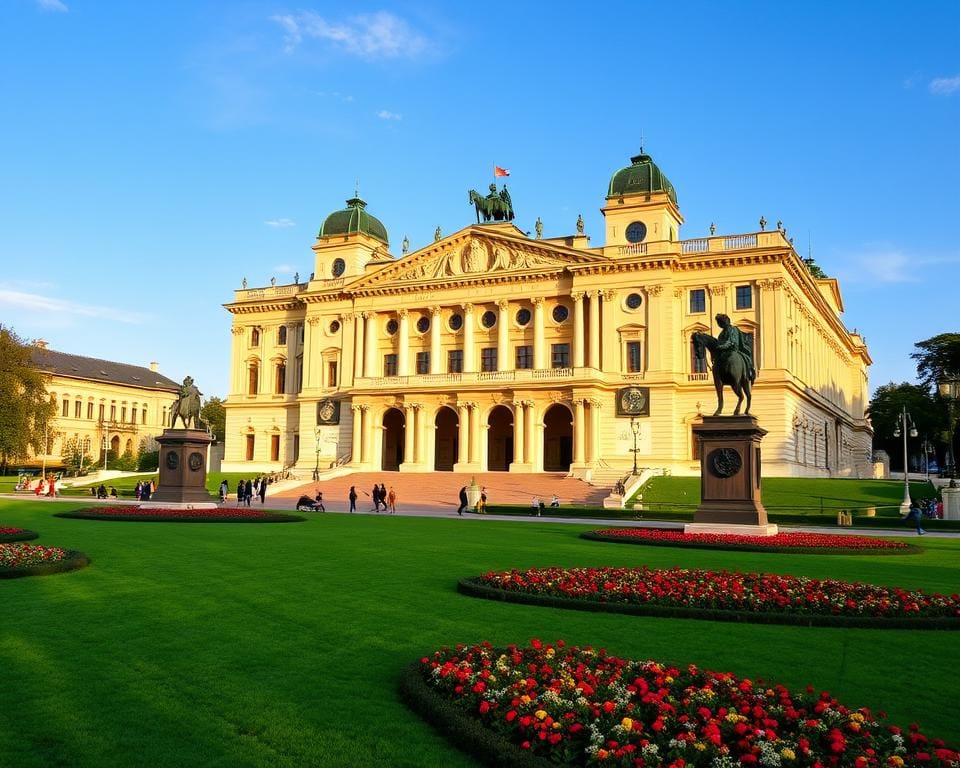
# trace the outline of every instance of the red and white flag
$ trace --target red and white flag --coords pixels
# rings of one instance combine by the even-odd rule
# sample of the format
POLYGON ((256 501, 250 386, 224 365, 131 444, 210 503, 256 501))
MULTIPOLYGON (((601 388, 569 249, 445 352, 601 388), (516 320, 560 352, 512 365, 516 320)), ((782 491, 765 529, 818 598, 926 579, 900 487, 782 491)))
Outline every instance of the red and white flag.
POLYGON ((494 177, 509 177, 510 173, 509 169, 505 169, 498 166, 494 164, 494 177))

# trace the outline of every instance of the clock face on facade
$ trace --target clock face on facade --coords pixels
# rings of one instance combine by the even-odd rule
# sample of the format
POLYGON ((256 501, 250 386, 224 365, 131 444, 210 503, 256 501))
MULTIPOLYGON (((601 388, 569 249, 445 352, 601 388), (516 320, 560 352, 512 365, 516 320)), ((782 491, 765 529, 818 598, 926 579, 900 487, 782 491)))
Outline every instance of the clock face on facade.
POLYGON ((639 387, 627 387, 619 391, 617 397, 617 409, 618 415, 634 416, 645 415, 649 415, 649 394, 647 388, 639 387))
POLYGON ((638 243, 643 241, 647 232, 647 226, 642 222, 636 221, 629 224, 626 229, 626 239, 631 243, 638 243))
POLYGON ((346 267, 345 262, 342 258, 336 258, 332 264, 332 273, 335 278, 342 276, 344 272, 346 267))

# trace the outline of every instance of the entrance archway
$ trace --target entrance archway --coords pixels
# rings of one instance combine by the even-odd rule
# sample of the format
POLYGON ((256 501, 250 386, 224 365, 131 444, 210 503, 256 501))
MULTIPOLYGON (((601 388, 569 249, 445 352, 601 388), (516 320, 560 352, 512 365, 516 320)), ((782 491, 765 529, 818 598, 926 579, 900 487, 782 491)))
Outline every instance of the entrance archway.
POLYGON ((572 414, 564 405, 555 404, 546 411, 544 418, 544 448, 543 471, 569 471, 572 460, 572 414))
POLYGON ((120 437, 116 435, 110 440, 110 450, 114 458, 117 458, 120 454, 120 437))
POLYGON ((513 461, 513 412, 505 406, 499 405, 491 410, 487 420, 488 428, 487 467, 488 471, 508 471, 510 465, 513 461))
POLYGON ((455 464, 458 460, 458 446, 459 424, 457 414, 450 407, 442 407, 438 410, 435 420, 435 454, 434 470, 439 471, 452 471, 455 464))
POLYGON ((405 460, 403 455, 405 432, 405 421, 403 413, 399 409, 391 408, 384 412, 383 421, 383 447, 381 468, 385 471, 399 471, 399 465, 405 460))

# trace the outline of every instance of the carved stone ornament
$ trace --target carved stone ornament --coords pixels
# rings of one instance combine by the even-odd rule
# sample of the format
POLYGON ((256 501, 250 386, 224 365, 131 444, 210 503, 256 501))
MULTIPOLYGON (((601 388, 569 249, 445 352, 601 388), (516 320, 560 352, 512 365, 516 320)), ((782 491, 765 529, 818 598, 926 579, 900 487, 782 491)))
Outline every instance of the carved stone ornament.
POLYGON ((190 453, 188 460, 188 466, 191 471, 198 471, 204 466, 204 456, 199 452, 195 451, 190 453))
POLYGON ((622 389, 618 390, 616 400, 616 411, 618 416, 649 416, 649 387, 627 387, 622 389))
POLYGON ((340 401, 329 398, 317 402, 316 423, 319 425, 332 425, 339 424, 340 418, 340 401))
POLYGON ((497 272, 525 270, 565 266, 562 260, 543 255, 498 245, 490 246, 480 240, 473 239, 458 251, 437 254, 431 258, 426 258, 418 264, 396 275, 395 281, 415 281, 437 279, 467 275, 484 275, 497 272))
POLYGON ((168 451, 165 458, 166 465, 168 469, 172 470, 176 470, 179 465, 179 458, 178 454, 174 451, 168 451))
POLYGON ((736 449, 729 447, 713 450, 707 458, 707 462, 708 466, 715 475, 721 478, 728 478, 738 474, 741 470, 743 465, 743 461, 739 452, 736 449))

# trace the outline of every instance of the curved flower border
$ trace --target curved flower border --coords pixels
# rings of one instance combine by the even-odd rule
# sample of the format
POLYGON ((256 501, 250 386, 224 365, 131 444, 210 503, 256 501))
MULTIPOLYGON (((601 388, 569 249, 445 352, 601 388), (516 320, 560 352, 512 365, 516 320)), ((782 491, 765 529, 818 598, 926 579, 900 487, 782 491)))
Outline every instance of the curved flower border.
POLYGON ((411 665, 401 680, 401 694, 408 704, 474 756, 489 764, 520 766, 574 766, 746 768, 759 765, 834 768, 937 768, 958 765, 960 755, 940 740, 927 737, 915 723, 906 729, 884 723, 885 715, 864 708, 851 710, 826 692, 790 692, 786 687, 698 669, 694 664, 682 668, 655 661, 624 660, 590 648, 567 647, 561 640, 551 646, 534 639, 528 647, 480 645, 441 649, 411 665))
POLYGON ((47 575, 75 570, 89 565, 90 559, 80 551, 18 543, 14 544, 0 544, 0 579, 47 575))
POLYGON ((301 516, 270 512, 265 510, 226 508, 194 509, 149 508, 130 505, 113 507, 90 507, 68 512, 54 513, 55 517, 73 519, 136 522, 220 523, 270 523, 301 522, 307 519, 301 516))
POLYGON ((0 543, 4 543, 30 540, 38 538, 39 534, 31 530, 14 527, 4 527, 0 526, 0 543))
POLYGON ((596 541, 619 543, 762 552, 788 552, 794 554, 834 554, 885 555, 919 554, 923 549, 907 542, 883 538, 853 535, 822 534, 799 531, 785 531, 769 537, 723 534, 685 533, 676 529, 652 528, 611 528, 581 533, 581 538, 596 541))
POLYGON ((646 566, 638 568, 537 568, 487 573, 458 582, 458 592, 475 597, 542 606, 636 615, 811 626, 852 626, 877 629, 960 629, 960 594, 947 595, 864 584, 784 575, 675 568, 653 569, 646 566))

